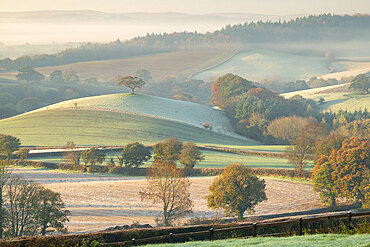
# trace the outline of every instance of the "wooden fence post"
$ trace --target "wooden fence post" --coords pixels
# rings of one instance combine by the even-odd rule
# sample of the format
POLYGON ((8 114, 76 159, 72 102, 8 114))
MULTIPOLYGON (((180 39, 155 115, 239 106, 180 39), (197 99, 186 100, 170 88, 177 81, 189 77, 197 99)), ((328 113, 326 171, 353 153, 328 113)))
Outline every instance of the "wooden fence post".
POLYGON ((303 220, 301 216, 298 221, 298 234, 301 236, 303 232, 303 228, 302 230, 303 227, 302 226, 303 220))
POLYGON ((257 237, 257 223, 253 223, 253 237, 257 237))
POLYGON ((352 214, 350 210, 347 214, 347 223, 349 228, 351 228, 352 220, 352 214))
POLYGON ((210 240, 213 241, 214 237, 214 228, 210 228, 209 232, 210 230, 210 240))

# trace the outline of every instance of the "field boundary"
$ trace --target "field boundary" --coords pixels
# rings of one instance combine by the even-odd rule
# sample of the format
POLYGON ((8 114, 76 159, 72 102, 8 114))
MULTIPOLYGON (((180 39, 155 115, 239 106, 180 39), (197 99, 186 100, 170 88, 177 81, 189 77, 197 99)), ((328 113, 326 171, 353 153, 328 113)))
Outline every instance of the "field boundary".
MULTIPOLYGON (((166 242, 173 243, 177 242, 176 239, 182 239, 181 243, 184 242, 183 239, 186 238, 190 241, 197 237, 203 237, 208 240, 212 241, 216 239, 215 235, 220 233, 251 230, 253 234, 244 236, 244 237, 271 236, 281 236, 292 235, 296 234, 300 236, 303 235, 303 223, 322 221, 330 221, 336 219, 341 219, 345 218, 347 227, 351 228, 353 223, 352 220, 353 217, 358 217, 365 218, 370 217, 370 211, 356 213, 348 212, 349 213, 331 215, 327 216, 307 217, 301 217, 296 220, 289 220, 278 222, 254 223, 242 226, 237 226, 225 228, 221 228, 217 229, 211 228, 208 230, 199 231, 195 232, 181 233, 169 233, 168 235, 164 235, 153 237, 133 239, 128 241, 108 243, 101 244, 101 246, 134 246, 142 244, 155 243, 160 241, 162 243, 166 242), (258 234, 259 229, 276 227, 281 228, 290 225, 296 225, 298 231, 288 232, 279 232, 263 234, 258 234)), ((333 228, 329 228, 328 230, 333 228)))

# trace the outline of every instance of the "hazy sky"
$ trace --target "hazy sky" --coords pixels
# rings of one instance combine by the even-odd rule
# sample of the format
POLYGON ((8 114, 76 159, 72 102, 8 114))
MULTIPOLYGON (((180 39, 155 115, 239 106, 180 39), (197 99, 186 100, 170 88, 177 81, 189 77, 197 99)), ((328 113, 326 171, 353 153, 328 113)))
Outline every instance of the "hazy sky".
POLYGON ((310 14, 331 13, 342 14, 365 13, 370 13, 370 0, 1 0, 0 12, 13 12, 43 10, 95 10, 107 12, 180 12, 197 14, 221 12, 236 12, 266 14, 286 15, 287 14, 310 14))

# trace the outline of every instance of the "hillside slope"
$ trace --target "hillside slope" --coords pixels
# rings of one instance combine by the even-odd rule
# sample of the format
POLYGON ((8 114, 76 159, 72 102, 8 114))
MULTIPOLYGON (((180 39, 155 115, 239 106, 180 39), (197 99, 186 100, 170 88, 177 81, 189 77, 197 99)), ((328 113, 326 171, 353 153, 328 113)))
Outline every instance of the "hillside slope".
POLYGON ((89 97, 62 102, 27 113, 0 121, 0 129, 2 133, 11 134, 19 137, 24 145, 64 145, 68 140, 80 145, 121 145, 128 142, 137 141, 152 144, 172 136, 176 137, 184 141, 191 141, 201 144, 244 145, 258 145, 258 142, 240 136, 234 133, 230 122, 223 112, 209 107, 193 103, 174 100, 145 95, 116 94, 101 96, 89 97), (213 131, 207 130, 202 127, 203 122, 213 123, 213 131))
POLYGON ((347 90, 349 83, 344 84, 324 87, 291 92, 282 94, 283 97, 288 98, 292 97, 295 95, 300 95, 305 98, 311 99, 317 101, 321 98, 324 98, 324 103, 321 104, 320 107, 322 111, 330 111, 337 112, 340 110, 344 110, 351 111, 369 109, 370 107, 370 95, 362 95, 351 92, 347 90))

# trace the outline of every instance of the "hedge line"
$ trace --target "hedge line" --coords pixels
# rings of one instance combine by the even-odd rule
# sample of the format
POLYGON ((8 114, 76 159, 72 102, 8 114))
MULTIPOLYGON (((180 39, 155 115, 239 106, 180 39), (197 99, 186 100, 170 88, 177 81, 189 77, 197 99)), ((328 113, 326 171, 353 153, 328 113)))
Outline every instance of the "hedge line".
MULTIPOLYGON (((251 224, 251 222, 246 222, 242 223, 214 224, 208 224, 192 226, 166 227, 123 230, 108 232, 107 231, 85 234, 60 235, 25 237, 0 241, 0 246, 14 247, 43 246, 81 246, 81 243, 88 242, 97 241, 101 243, 107 243, 129 241, 134 238, 138 239, 161 236, 165 235, 181 233, 186 233, 202 231, 209 231, 210 228, 221 229, 238 226, 246 226, 251 224)), ((303 226, 304 232, 326 232, 330 229, 339 229, 347 219, 338 219, 328 220, 324 219, 308 222, 303 221, 303 226)), ((258 235, 280 233, 283 235, 290 235, 298 231, 298 224, 294 222, 293 224, 285 224, 258 228, 258 235)), ((215 239, 222 239, 239 237, 252 235, 252 229, 246 229, 236 230, 218 233, 215 233, 215 239)), ((367 232, 369 228, 369 223, 362 218, 353 218, 352 222, 352 226, 360 225, 367 232)), ((179 242, 209 239, 208 236, 192 236, 191 239, 188 237, 177 237, 175 241, 179 242)), ((293 220, 297 222, 298 218, 287 218, 261 221, 257 223, 264 223, 283 222, 293 220)), ((168 241, 159 240, 157 241, 152 241, 149 243, 159 243, 168 241)))
MULTIPOLYGON (((96 173, 107 173, 123 175, 130 176, 146 176, 147 172, 147 168, 131 168, 114 166, 110 165, 102 166, 95 166, 93 171, 91 167, 87 167, 84 165, 76 165, 65 163, 58 164, 54 163, 31 161, 17 162, 19 164, 43 168, 54 169, 59 169, 76 171, 96 173)), ((311 179, 312 173, 311 171, 305 171, 299 172, 295 170, 266 168, 251 168, 253 173, 254 174, 260 176, 276 176, 283 177, 296 178, 311 179)), ((216 176, 222 173, 224 169, 222 168, 195 168, 190 171, 190 176, 216 176)))

